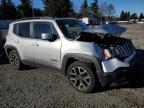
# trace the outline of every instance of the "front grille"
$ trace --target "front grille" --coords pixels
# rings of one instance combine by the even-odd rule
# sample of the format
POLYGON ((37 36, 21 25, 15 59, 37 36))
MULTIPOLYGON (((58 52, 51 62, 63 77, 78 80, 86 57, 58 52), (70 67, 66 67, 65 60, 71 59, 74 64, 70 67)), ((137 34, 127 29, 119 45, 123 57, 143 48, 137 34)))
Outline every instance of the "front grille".
POLYGON ((122 43, 122 45, 115 47, 111 50, 111 52, 113 56, 122 58, 130 56, 134 51, 134 47, 131 41, 127 41, 127 42, 122 43))

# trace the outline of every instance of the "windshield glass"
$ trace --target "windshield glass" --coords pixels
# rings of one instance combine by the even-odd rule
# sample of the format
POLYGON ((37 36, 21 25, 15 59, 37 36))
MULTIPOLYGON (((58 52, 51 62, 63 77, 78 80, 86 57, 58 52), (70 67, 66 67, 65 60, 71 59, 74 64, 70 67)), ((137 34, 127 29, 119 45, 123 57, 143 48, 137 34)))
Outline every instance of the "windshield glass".
POLYGON ((88 27, 83 23, 79 20, 73 19, 58 19, 60 20, 56 20, 60 28, 66 37, 71 38, 75 38, 80 35, 78 34, 83 31, 88 29, 88 27))

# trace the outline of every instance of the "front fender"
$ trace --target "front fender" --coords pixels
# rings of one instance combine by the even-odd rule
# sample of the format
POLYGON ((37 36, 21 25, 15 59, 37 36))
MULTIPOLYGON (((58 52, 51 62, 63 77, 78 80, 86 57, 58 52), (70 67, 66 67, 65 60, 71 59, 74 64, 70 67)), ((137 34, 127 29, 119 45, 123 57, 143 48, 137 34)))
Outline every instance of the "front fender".
POLYGON ((105 76, 103 70, 102 72, 102 67, 100 61, 96 58, 92 56, 80 54, 70 53, 68 54, 66 54, 63 59, 62 64, 61 72, 65 75, 67 75, 67 66, 66 68, 69 59, 82 60, 80 61, 88 62, 93 64, 96 70, 95 72, 97 75, 102 86, 106 86, 106 85, 108 81, 108 80, 105 76))

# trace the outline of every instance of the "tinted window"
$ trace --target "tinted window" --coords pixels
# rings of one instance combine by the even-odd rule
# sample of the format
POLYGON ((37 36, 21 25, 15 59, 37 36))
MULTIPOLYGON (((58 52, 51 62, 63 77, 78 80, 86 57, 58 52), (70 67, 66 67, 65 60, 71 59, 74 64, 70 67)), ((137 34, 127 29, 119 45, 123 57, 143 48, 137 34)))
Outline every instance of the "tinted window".
POLYGON ((18 24, 18 35, 22 37, 26 37, 26 38, 30 37, 30 23, 22 23, 18 24))
POLYGON ((53 33, 52 28, 52 24, 47 22, 34 22, 33 25, 33 37, 37 39, 41 39, 41 34, 44 33, 51 33, 52 34, 53 33))
POLYGON ((17 35, 18 35, 17 29, 17 25, 16 23, 13 27, 13 33, 17 35))

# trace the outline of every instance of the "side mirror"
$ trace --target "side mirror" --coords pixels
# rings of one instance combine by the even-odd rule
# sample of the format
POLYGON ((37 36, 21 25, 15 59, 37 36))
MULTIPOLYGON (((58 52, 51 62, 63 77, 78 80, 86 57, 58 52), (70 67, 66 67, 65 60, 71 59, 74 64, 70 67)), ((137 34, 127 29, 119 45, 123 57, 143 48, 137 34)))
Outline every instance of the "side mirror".
POLYGON ((53 35, 49 33, 42 33, 41 35, 41 39, 44 40, 52 40, 53 39, 53 35))

